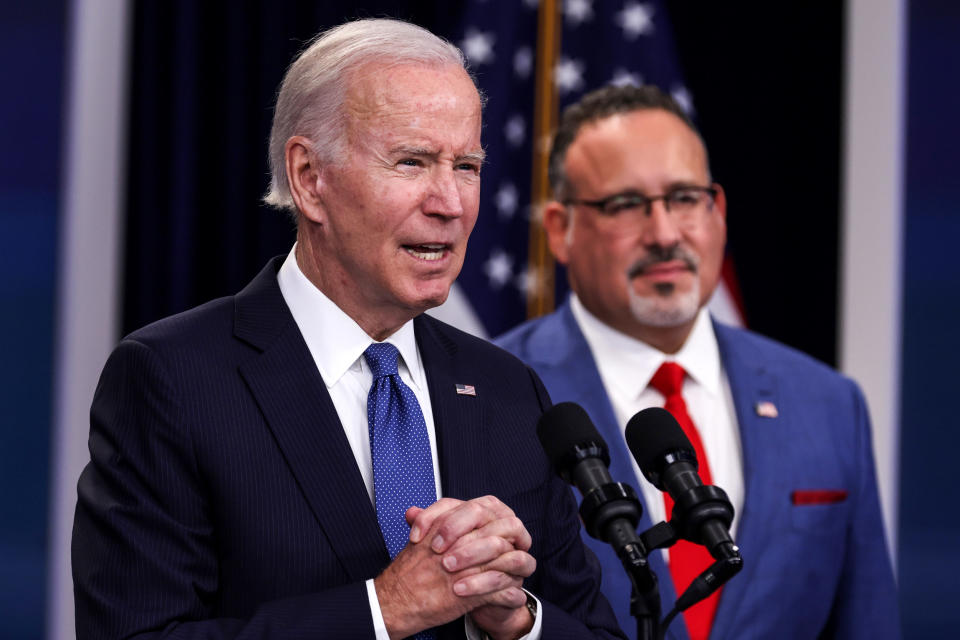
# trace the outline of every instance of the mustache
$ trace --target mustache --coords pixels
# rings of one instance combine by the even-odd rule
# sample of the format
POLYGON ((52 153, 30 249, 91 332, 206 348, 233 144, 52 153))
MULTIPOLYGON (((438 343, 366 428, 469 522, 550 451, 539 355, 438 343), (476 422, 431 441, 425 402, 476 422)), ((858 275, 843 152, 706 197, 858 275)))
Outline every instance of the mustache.
POLYGON ((697 273, 699 265, 699 257, 679 245, 668 247, 655 245, 650 247, 647 254, 630 265, 626 271, 629 278, 635 277, 656 264, 673 261, 682 261, 691 272, 697 273))

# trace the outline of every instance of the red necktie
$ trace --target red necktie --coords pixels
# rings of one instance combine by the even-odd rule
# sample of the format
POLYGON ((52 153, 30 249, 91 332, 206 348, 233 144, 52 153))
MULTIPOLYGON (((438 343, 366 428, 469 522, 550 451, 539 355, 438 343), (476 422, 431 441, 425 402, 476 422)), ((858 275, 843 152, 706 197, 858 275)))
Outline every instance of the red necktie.
MULTIPOLYGON (((686 374, 681 366, 672 362, 664 362, 653 376, 650 385, 665 397, 665 408, 674 416, 693 446, 699 465, 699 475, 705 484, 712 484, 710 468, 699 434, 688 412, 682 393, 683 382, 686 374)), ((702 571, 713 563, 713 559, 704 547, 681 539, 669 550, 669 566, 678 598, 702 571)), ((708 597, 685 611, 684 616, 691 640, 704 640, 708 637, 715 614, 721 590, 719 589, 708 597)), ((674 502, 668 493, 663 493, 667 517, 671 514, 674 502)))

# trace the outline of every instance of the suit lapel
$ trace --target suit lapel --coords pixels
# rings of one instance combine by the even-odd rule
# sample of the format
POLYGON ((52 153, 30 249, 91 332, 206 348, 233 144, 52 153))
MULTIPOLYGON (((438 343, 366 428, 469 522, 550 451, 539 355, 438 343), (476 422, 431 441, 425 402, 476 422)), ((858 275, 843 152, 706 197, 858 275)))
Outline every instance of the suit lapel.
POLYGON ((304 495, 346 573, 355 581, 375 576, 389 560, 376 518, 353 454, 328 392, 305 343, 283 299, 276 281, 276 272, 283 259, 276 259, 236 298, 235 335, 261 350, 261 354, 240 367, 240 374, 244 378, 304 495))
POLYGON ((767 556, 770 537, 764 533, 771 526, 767 519, 778 512, 776 478, 783 476, 776 466, 779 456, 771 455, 780 439, 776 437, 788 416, 762 417, 757 410, 758 403, 769 402, 775 407, 780 406, 778 388, 775 376, 767 370, 760 354, 752 354, 736 330, 714 323, 715 330, 725 371, 730 385, 735 407, 743 454, 745 502, 740 517, 736 541, 743 551, 744 567, 724 588, 714 625, 715 638, 732 636, 741 625, 736 622, 738 613, 750 596, 749 586, 759 568, 756 559, 767 556))
POLYGON ((471 375, 476 376, 457 359, 457 345, 443 333, 440 325, 427 316, 420 316, 414 320, 415 334, 426 373, 436 433, 443 496, 465 500, 480 496, 489 484, 486 480, 488 471, 492 468, 486 458, 483 423, 485 401, 484 390, 471 375), (475 386, 476 396, 458 394, 455 387, 457 383, 475 386))

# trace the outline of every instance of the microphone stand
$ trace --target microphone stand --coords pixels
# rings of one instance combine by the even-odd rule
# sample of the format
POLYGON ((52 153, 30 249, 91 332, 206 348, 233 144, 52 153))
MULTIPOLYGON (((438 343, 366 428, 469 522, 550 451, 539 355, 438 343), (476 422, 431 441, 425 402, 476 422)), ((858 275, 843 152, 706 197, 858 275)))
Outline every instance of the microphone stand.
POLYGON ((660 597, 657 578, 647 560, 648 549, 635 530, 640 516, 641 506, 634 490, 628 485, 621 483, 607 483, 585 494, 580 506, 580 516, 591 536, 606 541, 614 547, 631 582, 630 612, 637 621, 637 640, 657 640, 661 637, 659 620, 661 611, 660 597))
POLYGON ((631 582, 630 612, 637 622, 637 640, 657 640, 661 637, 659 625, 660 609, 660 597, 656 575, 652 571, 646 558, 646 554, 640 551, 641 545, 637 544, 620 556, 623 565, 627 572, 631 582))
POLYGON ((710 595, 742 569, 743 561, 738 548, 732 541, 719 543, 712 547, 705 545, 701 538, 701 526, 728 529, 733 517, 733 507, 723 490, 713 485, 701 485, 688 490, 675 502, 671 520, 667 522, 661 522, 639 535, 643 548, 650 550, 672 546, 681 538, 705 546, 716 561, 699 575, 677 599, 674 607, 662 621, 658 640, 662 640, 665 630, 677 615, 710 595))

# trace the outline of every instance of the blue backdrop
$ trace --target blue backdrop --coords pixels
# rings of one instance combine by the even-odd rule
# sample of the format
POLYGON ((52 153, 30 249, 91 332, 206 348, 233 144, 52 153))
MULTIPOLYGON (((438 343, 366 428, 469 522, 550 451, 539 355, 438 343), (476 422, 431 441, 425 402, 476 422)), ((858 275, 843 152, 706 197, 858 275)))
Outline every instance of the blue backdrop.
POLYGON ((0 638, 31 640, 42 638, 45 587, 52 368, 60 144, 63 85, 65 5, 61 0, 36 0, 26 3, 0 3, 0 86, 4 95, 0 102, 0 274, 0 351, 3 360, 0 369, 0 638))
POLYGON ((957 508, 955 473, 960 446, 956 399, 957 368, 960 357, 960 334, 956 327, 960 314, 960 262, 957 258, 957 244, 960 239, 960 125, 960 86, 956 83, 960 75, 960 4, 938 0, 912 0, 909 12, 909 40, 906 147, 906 194, 901 439, 901 487, 899 572, 904 625, 912 638, 956 638, 960 614, 960 512, 957 508))

